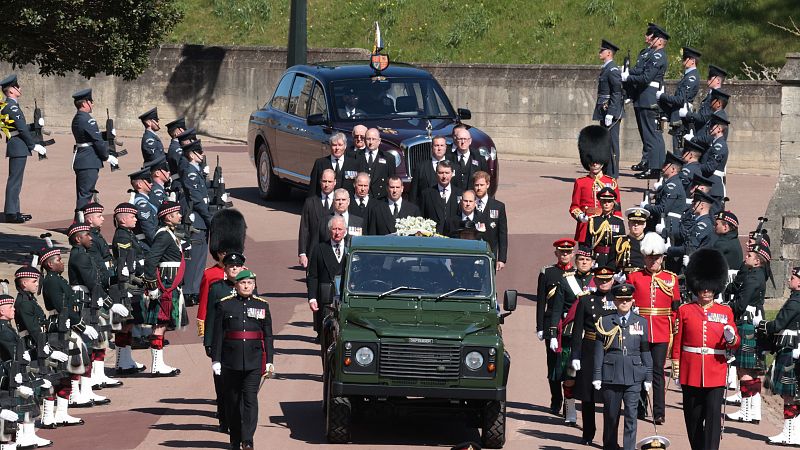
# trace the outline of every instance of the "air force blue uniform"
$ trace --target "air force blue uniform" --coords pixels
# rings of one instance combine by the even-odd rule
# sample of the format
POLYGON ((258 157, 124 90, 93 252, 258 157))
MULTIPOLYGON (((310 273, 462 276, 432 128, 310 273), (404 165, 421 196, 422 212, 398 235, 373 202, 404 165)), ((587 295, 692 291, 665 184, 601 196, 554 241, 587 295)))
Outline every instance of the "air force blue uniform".
POLYGON ((195 295, 199 293, 200 282, 206 263, 206 256, 208 252, 207 231, 210 226, 212 217, 208 207, 209 200, 205 175, 197 163, 191 163, 186 165, 186 170, 181 180, 184 187, 187 202, 190 206, 191 210, 190 216, 192 227, 196 230, 191 233, 191 259, 187 262, 186 273, 184 281, 184 294, 189 295, 195 295))
POLYGON ((104 166, 103 162, 109 158, 109 150, 106 142, 103 138, 96 121, 88 112, 77 111, 72 121, 71 127, 76 143, 74 150, 72 167, 76 175, 76 208, 81 208, 90 201, 92 195, 91 191, 95 189, 99 174, 99 170, 104 166))
POLYGON ((16 130, 10 131, 11 135, 7 143, 6 155, 9 159, 9 173, 6 186, 4 211, 7 216, 17 216, 20 212, 20 196, 27 159, 30 155, 36 143, 25 120, 24 114, 15 99, 7 96, 5 107, 0 111, 0 115, 5 116, 14 121, 13 125, 16 130))

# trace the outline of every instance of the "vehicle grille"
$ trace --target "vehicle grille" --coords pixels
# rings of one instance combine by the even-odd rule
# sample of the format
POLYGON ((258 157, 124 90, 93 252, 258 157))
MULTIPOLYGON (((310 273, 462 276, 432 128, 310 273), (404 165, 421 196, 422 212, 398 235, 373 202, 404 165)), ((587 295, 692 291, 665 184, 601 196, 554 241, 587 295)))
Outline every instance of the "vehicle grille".
POLYGON ((406 154, 407 172, 409 176, 413 176, 414 171, 417 166, 425 161, 431 161, 431 155, 432 143, 428 141, 409 146, 406 154))
POLYGON ((458 378, 460 371, 460 346, 454 345, 396 343, 382 343, 380 350, 380 375, 388 377, 409 378, 446 379, 458 378))

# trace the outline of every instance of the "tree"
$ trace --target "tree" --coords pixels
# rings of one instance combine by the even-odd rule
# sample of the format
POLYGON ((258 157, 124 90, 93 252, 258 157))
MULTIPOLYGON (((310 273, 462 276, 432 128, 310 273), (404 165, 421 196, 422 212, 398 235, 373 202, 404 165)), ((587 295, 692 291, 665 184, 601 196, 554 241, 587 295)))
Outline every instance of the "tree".
POLYGON ((183 15, 175 0, 7 0, 3 7, 4 12, 0 21, 0 58, 17 66, 38 64, 41 75, 62 75, 74 70, 88 79, 100 73, 119 76, 126 80, 136 79, 148 66, 150 50, 156 47, 171 27, 182 19, 183 15))

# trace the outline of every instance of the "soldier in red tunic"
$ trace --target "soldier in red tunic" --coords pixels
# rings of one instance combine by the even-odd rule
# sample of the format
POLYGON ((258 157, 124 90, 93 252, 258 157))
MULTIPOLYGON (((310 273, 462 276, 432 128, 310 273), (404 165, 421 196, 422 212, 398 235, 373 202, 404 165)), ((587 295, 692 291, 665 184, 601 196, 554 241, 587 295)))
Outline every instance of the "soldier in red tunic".
POLYGON ((736 349, 740 343, 731 307, 714 302, 714 298, 723 290, 727 280, 727 264, 724 257, 716 250, 702 247, 693 253, 685 270, 687 287, 694 297, 694 301, 681 305, 678 309, 676 317, 676 332, 672 348, 673 375, 682 387, 685 425, 692 450, 719 450, 721 434, 721 409, 727 373, 726 350, 736 349))
MULTIPOLYGON (((569 211, 572 217, 577 221, 576 225, 575 240, 582 240, 586 233, 587 223, 590 217, 601 213, 601 206, 596 194, 605 187, 611 187, 619 200, 619 190, 615 179, 603 174, 604 167, 608 164, 611 152, 611 141, 607 130, 603 127, 596 125, 592 125, 581 130, 578 141, 581 164, 589 172, 586 176, 576 179, 574 183, 571 205, 569 211)), ((620 212, 616 210, 615 215, 622 217, 620 212)))
MULTIPOLYGON (((646 268, 629 273, 626 281, 635 287, 633 296, 638 313, 647 321, 650 332, 648 336, 650 344, 650 350, 653 360, 653 419, 656 424, 663 424, 665 416, 665 387, 664 368, 669 344, 672 340, 672 336, 675 312, 680 302, 680 295, 677 274, 663 269, 664 255, 667 249, 665 242, 657 233, 648 232, 642 240, 640 246, 646 268)), ((639 408, 639 416, 644 417, 647 392, 644 392, 639 408)))

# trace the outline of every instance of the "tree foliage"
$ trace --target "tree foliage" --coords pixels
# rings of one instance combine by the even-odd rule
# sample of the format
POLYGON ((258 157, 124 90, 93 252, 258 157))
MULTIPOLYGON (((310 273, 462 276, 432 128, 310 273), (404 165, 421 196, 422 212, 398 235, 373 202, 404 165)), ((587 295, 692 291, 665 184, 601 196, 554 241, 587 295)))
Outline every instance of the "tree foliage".
POLYGON ((88 79, 102 73, 119 76, 127 80, 135 79, 148 67, 150 50, 158 45, 174 25, 182 19, 183 14, 174 0, 7 0, 3 8, 4 13, 0 19, 0 58, 17 66, 37 64, 42 75, 62 75, 74 70, 88 79))

